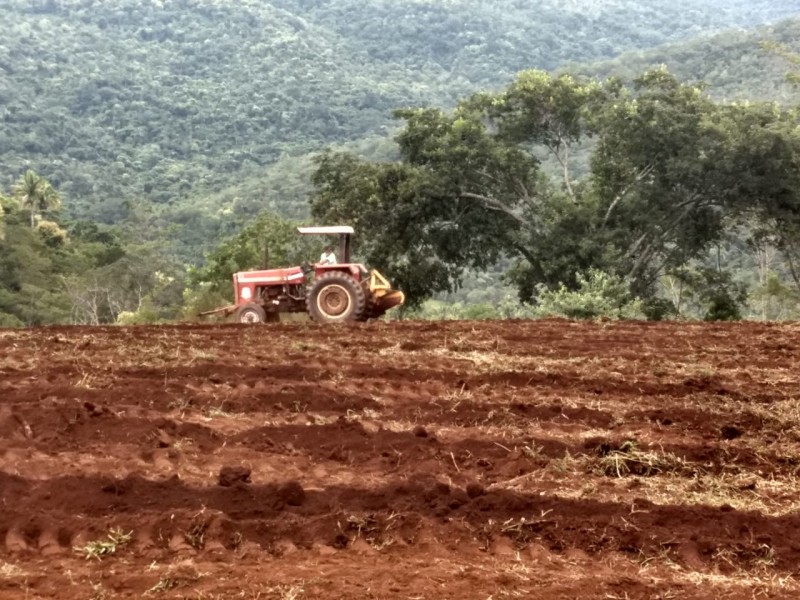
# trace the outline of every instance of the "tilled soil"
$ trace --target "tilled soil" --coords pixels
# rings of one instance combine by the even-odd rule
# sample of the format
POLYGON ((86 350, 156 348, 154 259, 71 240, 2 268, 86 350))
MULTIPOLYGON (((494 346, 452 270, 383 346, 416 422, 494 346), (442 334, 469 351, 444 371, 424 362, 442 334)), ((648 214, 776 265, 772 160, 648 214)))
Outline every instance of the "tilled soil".
POLYGON ((533 322, 415 322, 323 327, 307 324, 0 330, 0 598, 225 598, 297 600, 301 598, 800 598, 800 357, 797 325, 533 322))

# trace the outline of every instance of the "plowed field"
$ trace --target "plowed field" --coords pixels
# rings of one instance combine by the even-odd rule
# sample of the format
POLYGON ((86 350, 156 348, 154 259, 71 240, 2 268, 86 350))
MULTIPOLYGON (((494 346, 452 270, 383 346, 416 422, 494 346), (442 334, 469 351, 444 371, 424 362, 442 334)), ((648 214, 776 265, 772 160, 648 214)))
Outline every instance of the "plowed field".
POLYGON ((800 356, 797 325, 619 324, 546 321, 490 323, 382 323, 349 327, 322 327, 301 323, 255 326, 189 326, 122 328, 49 328, 0 332, 0 598, 110 599, 115 598, 279 599, 696 598, 800 598, 800 356))

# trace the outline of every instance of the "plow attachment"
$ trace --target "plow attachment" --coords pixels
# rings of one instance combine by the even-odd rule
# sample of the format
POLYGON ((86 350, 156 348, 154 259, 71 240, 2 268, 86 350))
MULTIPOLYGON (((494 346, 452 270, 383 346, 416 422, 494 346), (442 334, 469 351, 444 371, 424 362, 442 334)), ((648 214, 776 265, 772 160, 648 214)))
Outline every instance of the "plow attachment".
POLYGON ((369 318, 376 318, 381 316, 390 309, 403 304, 405 300, 404 292, 392 289, 391 285, 385 277, 376 270, 372 270, 368 281, 371 300, 371 305, 369 309, 369 318))

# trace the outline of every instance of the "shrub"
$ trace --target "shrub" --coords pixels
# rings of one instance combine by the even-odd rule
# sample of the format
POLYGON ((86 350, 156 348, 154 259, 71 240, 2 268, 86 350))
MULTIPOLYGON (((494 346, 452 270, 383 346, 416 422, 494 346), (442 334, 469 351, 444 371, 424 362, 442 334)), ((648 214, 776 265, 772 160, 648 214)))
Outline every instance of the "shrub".
POLYGON ((183 293, 183 303, 182 316, 183 320, 197 320, 199 313, 211 310, 231 303, 223 294, 215 290, 212 283, 199 283, 193 287, 185 289, 183 293))
POLYGON ((116 323, 120 325, 136 325, 153 324, 162 321, 158 312, 150 301, 147 298, 136 312, 124 311, 118 314, 116 323))
POLYGON ((594 319, 599 318, 622 319, 644 319, 643 306, 641 300, 631 297, 627 283, 620 278, 596 269, 591 269, 585 274, 577 273, 578 290, 571 290, 562 284, 557 290, 550 290, 539 286, 538 305, 535 310, 536 316, 541 317, 559 316, 574 319, 594 319))
POLYGON ((25 324, 15 316, 7 313, 0 312, 0 328, 23 327, 25 324))
POLYGON ((642 307, 642 312, 647 319, 653 321, 661 321, 667 319, 672 319, 680 316, 674 304, 668 299, 657 297, 653 297, 644 301, 642 307))
POLYGON ((740 320, 742 316, 741 310, 747 298, 747 289, 745 285, 734 281, 731 273, 707 269, 703 273, 703 282, 698 291, 699 298, 705 308, 704 321, 727 321, 740 320))

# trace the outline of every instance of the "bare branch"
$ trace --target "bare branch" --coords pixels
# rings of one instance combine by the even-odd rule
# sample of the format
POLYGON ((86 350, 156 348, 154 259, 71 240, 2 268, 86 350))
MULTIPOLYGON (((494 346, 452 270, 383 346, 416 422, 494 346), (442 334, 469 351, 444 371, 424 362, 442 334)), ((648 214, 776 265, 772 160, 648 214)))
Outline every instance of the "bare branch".
POLYGON ((528 221, 509 206, 498 199, 488 196, 467 192, 462 192, 461 197, 482 202, 486 208, 504 213, 516 220, 520 224, 526 227, 530 227, 532 225, 528 221))
POLYGON ((791 275, 797 289, 800 290, 800 276, 792 256, 794 252, 793 244, 791 242, 788 238, 781 235, 782 239, 782 244, 786 249, 782 252, 785 258, 791 275))
POLYGON ((654 170, 655 166, 654 164, 650 164, 642 169, 639 173, 634 176, 633 180, 628 183, 616 196, 609 207, 602 222, 601 227, 605 227, 612 213, 617 206, 631 190, 634 185, 649 175, 654 170))
POLYGON ((564 143, 564 159, 562 163, 563 171, 563 175, 566 188, 571 198, 575 201, 576 199, 573 189, 571 185, 569 170, 569 162, 570 146, 566 143, 564 143))
POLYGON ((651 232, 646 232, 640 236, 631 246, 628 250, 625 255, 627 257, 631 257, 638 249, 641 245, 646 239, 651 232))
POLYGON ((564 140, 560 133, 557 134, 558 139, 555 148, 552 144, 545 142, 544 145, 556 159, 562 168, 563 176, 565 187, 569 195, 575 203, 576 199, 571 183, 569 172, 569 161, 570 147, 569 143, 564 140), (561 150, 562 145, 564 148, 564 155, 562 156, 561 150))
MULTIPOLYGON (((702 197, 700 193, 693 193, 687 200, 676 206, 683 207, 683 211, 657 233, 655 233, 650 243, 641 253, 634 263, 628 273, 629 277, 633 276, 656 252, 659 244, 663 243, 667 236, 675 230, 692 212, 696 208, 702 204, 702 197)), ((652 232, 647 231, 631 246, 626 254, 627 257, 632 257, 644 241, 652 232)))

